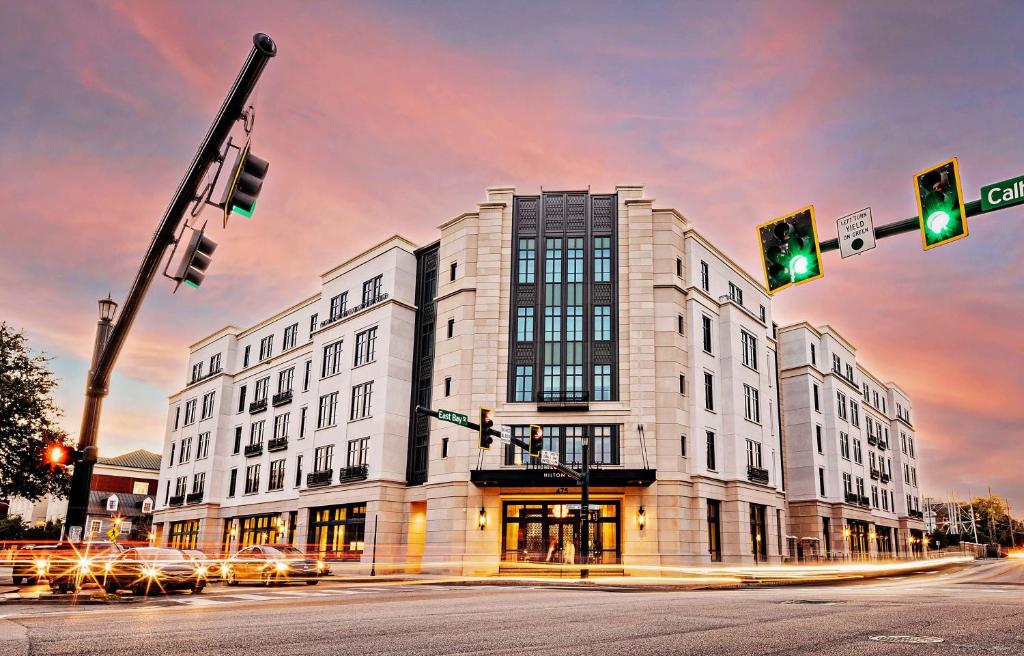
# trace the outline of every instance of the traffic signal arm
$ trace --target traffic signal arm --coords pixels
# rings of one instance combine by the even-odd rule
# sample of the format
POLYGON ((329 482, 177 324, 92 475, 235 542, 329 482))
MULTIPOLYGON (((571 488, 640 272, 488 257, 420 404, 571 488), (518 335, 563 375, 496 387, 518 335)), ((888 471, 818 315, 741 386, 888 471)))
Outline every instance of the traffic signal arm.
MULTIPOLYGON (((578 472, 562 464, 548 465, 579 483, 582 479, 582 475, 578 472)), ((514 436, 510 438, 510 443, 529 453, 529 445, 526 441, 514 436)), ((415 411, 420 414, 425 414, 438 419, 438 412, 423 406, 417 405, 415 411)), ((468 421, 465 427, 476 432, 480 432, 480 424, 468 421)), ((501 437, 501 433, 497 430, 492 428, 488 430, 488 434, 494 437, 501 437)))
MULTIPOLYGON (((879 226, 874 229, 875 240, 899 234, 909 232, 918 232, 920 228, 920 216, 915 216, 910 218, 884 225, 879 226)), ((982 211, 981 200, 979 199, 964 204, 965 214, 968 218, 985 213, 989 213, 1012 206, 1001 206, 988 211, 982 211)), ((820 252, 839 250, 839 240, 837 238, 820 242, 820 252)))

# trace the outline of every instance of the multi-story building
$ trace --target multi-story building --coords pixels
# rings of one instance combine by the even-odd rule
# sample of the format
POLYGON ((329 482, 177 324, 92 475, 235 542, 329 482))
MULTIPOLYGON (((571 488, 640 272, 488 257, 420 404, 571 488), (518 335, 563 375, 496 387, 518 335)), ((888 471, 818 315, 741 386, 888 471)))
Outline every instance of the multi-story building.
POLYGON ((580 488, 548 468, 530 462, 519 449, 500 445, 481 452, 475 432, 415 413, 416 404, 473 415, 485 406, 516 435, 525 437, 532 423, 543 426, 545 447, 569 465, 579 465, 586 440, 591 454, 591 551, 596 562, 623 565, 779 562, 785 551, 786 512, 775 343, 770 304, 762 286, 694 229, 678 211, 657 208, 640 186, 620 186, 610 193, 575 191, 519 195, 510 187, 489 188, 485 203, 442 224, 438 241, 419 248, 396 236, 322 275, 320 292, 245 330, 229 326, 190 347, 187 385, 171 397, 158 508, 163 543, 230 550, 259 541, 302 543, 324 557, 407 563, 441 563, 465 573, 496 572, 503 563, 580 558, 580 488))
POLYGON ((884 383, 856 361, 856 349, 829 325, 815 328, 804 322, 779 328, 781 384, 790 524, 795 557, 893 557, 921 553, 926 549, 918 483, 917 450, 911 416, 911 401, 897 383, 884 383))

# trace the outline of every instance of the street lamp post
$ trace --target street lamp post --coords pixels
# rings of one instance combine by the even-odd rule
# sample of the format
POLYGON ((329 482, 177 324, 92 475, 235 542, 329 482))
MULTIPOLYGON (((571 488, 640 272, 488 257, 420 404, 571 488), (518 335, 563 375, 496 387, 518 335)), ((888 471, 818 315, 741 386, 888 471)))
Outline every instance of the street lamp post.
POLYGON ((589 493, 589 437, 585 432, 582 438, 582 459, 581 500, 580 510, 581 514, 581 559, 582 567, 580 573, 580 579, 586 579, 590 576, 588 567, 590 552, 589 493))
POLYGON ((98 456, 96 441, 102 399, 108 394, 108 386, 96 386, 94 374, 100 357, 113 329, 113 321, 118 305, 109 294, 107 298, 98 300, 99 314, 90 369, 87 379, 86 400, 79 437, 78 450, 82 457, 74 466, 67 513, 65 522, 68 529, 69 541, 76 542, 82 538, 87 508, 92 471, 98 456))

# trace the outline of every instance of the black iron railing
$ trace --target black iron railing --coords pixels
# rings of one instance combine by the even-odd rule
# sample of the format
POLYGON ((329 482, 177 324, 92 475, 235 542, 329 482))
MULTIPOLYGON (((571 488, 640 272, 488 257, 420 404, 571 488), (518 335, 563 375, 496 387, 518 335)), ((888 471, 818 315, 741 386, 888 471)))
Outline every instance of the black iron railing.
POLYGON ((244 449, 245 456, 249 457, 261 455, 263 452, 263 443, 261 442, 259 443, 246 445, 244 449))
POLYGON ((871 479, 875 480, 879 480, 880 474, 879 470, 875 469, 871 469, 870 471, 870 475, 871 479))
POLYGON ((186 498, 186 502, 190 504, 195 503, 202 502, 204 494, 203 490, 198 492, 188 494, 186 498))
POLYGON ((275 407, 289 403, 293 400, 293 393, 292 389, 287 391, 276 393, 272 398, 272 405, 275 407))
POLYGON ((339 483, 343 483, 361 480, 365 480, 368 476, 368 464, 362 464, 341 469, 340 472, 339 483))
POLYGON ((250 414, 253 414, 264 411, 266 410, 268 406, 266 398, 251 402, 249 406, 249 410, 250 414))
POLYGON ((185 495, 177 495, 169 498, 168 503, 169 506, 179 506, 183 504, 185 499, 185 495))
POLYGON ((288 437, 282 437, 269 440, 267 444, 267 449, 269 452, 273 452, 282 450, 287 449, 288 443, 288 437))
POLYGON ((581 390, 579 391, 541 391, 537 393, 537 403, 542 407, 571 407, 575 409, 580 409, 588 405, 590 400, 590 395, 588 390, 581 390))
POLYGON ((769 483, 769 473, 767 469, 752 466, 748 466, 747 471, 748 480, 758 483, 765 484, 769 483))
POLYGON ((307 487, 318 487, 330 484, 333 476, 333 468, 321 471, 308 473, 306 481, 307 487))

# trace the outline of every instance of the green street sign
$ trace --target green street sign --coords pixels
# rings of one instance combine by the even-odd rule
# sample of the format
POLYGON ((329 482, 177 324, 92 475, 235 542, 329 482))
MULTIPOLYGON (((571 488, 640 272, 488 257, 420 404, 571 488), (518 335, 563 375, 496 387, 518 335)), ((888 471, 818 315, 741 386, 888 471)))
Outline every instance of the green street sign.
POLYGON ((443 409, 438 409, 438 419, 462 426, 468 426, 468 416, 443 409))
POLYGON ((1019 176, 1005 181, 983 186, 981 190, 981 201, 982 211, 996 210, 1008 206, 1024 203, 1024 176, 1019 176))

